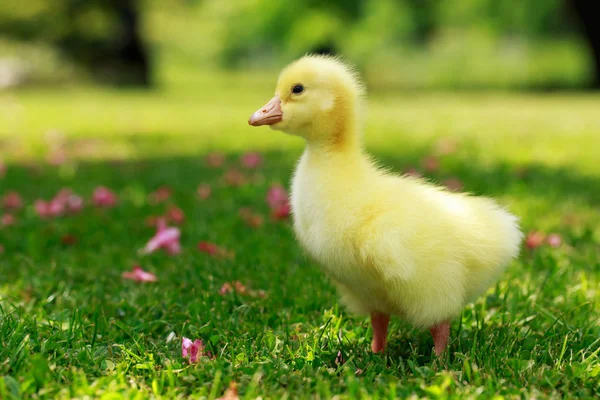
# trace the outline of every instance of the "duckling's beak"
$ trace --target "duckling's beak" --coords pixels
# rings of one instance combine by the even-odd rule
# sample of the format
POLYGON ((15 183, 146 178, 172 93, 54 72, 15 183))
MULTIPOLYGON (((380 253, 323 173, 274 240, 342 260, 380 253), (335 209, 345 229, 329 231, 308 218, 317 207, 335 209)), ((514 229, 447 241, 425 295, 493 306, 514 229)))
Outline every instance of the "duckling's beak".
POLYGON ((267 125, 271 125, 280 122, 282 119, 283 113, 281 107, 281 102, 279 96, 276 95, 264 106, 252 114, 248 121, 249 125, 256 126, 267 125))

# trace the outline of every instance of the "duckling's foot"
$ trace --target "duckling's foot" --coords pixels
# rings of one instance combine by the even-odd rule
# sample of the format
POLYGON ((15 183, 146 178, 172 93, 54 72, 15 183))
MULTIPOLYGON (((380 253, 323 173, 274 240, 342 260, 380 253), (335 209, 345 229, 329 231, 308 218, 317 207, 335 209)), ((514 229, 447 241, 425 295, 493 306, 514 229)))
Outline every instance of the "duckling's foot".
POLYGON ((430 331, 434 341, 434 347, 436 355, 439 356, 443 353, 448 343, 450 334, 450 321, 446 321, 441 323, 430 328, 430 331))
POLYGON ((376 312, 371 313, 371 322, 373 330, 374 337, 372 343, 372 352, 377 353, 383 351, 385 347, 388 328, 390 317, 389 315, 376 312))

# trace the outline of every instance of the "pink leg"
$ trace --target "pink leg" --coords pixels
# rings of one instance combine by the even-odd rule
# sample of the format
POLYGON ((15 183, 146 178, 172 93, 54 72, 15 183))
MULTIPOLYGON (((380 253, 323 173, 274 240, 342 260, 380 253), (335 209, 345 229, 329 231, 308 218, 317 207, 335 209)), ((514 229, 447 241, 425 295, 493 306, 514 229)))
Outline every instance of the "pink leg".
POLYGON ((377 353, 383 351, 385 347, 389 321, 390 317, 389 315, 376 312, 371 313, 371 322, 373 330, 374 337, 372 343, 372 352, 377 353))
POLYGON ((430 331, 434 341, 434 347, 436 355, 439 356, 444 352, 448 343, 450 334, 450 321, 446 321, 441 323, 430 328, 430 331))

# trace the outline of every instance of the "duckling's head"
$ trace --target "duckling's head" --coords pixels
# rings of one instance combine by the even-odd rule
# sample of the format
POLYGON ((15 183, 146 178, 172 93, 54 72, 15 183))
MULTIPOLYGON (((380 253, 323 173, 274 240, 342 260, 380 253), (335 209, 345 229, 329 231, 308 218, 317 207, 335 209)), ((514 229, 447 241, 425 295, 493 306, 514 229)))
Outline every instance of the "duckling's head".
POLYGON ((358 111, 360 98, 363 92, 363 87, 356 75, 347 65, 333 57, 318 55, 308 55, 288 65, 280 74, 274 96, 267 104, 255 112, 248 121, 252 126, 269 125, 274 129, 301 136, 310 141, 327 142, 333 144, 340 144, 357 135, 358 111))

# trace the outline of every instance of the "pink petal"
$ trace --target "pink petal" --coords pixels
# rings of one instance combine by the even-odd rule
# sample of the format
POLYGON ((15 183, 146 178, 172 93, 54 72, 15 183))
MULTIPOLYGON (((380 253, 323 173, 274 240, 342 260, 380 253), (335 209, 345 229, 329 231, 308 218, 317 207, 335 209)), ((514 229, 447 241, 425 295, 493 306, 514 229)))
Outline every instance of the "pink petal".
POLYGON ((266 197, 267 202, 272 209, 275 209, 283 204, 287 204, 289 200, 287 192, 282 186, 278 185, 273 185, 269 190, 266 197))
POLYGON ((198 357, 202 355, 202 351, 204 347, 202 341, 198 339, 196 339, 192 345, 190 351, 190 356, 189 361, 190 363, 194 363, 198 361, 198 357))
POLYGON ((439 159, 433 156, 426 156, 422 161, 422 165, 425 170, 429 172, 433 172, 438 170, 439 168, 439 159))
POLYGON ((185 215, 183 211, 180 208, 176 207, 172 207, 168 209, 167 214, 167 218, 171 221, 176 224, 182 224, 185 220, 185 215))
POLYGON ((154 204, 161 203, 169 199, 171 195, 171 190, 170 188, 166 186, 162 186, 155 191, 151 193, 148 195, 148 199, 151 204, 154 204))
POLYGON ((134 266, 132 271, 124 272, 122 275, 123 278, 133 280, 140 282, 157 282, 157 277, 152 273, 144 271, 140 266, 134 266))
POLYGON ((236 170, 232 169, 233 170, 229 170, 225 173, 224 178, 226 182, 229 186, 240 186, 246 183, 247 179, 244 174, 236 170))
POLYGON ((14 216, 11 214, 6 213, 5 215, 4 213, 0 219, 0 226, 9 226, 14 225, 16 220, 14 216))
POLYGON ((548 245, 554 248, 557 248, 561 246, 562 244, 562 239, 560 235, 558 234, 554 233, 547 236, 546 240, 548 244, 548 245))
POLYGON ((59 147, 51 151, 48 155, 46 159, 49 165, 58 166, 64 164, 67 160, 67 154, 65 150, 59 147))
POLYGON ((206 161, 209 166, 213 167, 217 167, 221 166, 224 162, 225 161, 225 157, 222 153, 214 152, 213 153, 209 153, 206 157, 206 161))
POLYGON ((181 253, 181 246, 179 242, 173 242, 166 244, 164 248, 165 248, 166 252, 171 255, 176 255, 181 253))
POLYGON ((194 363, 198 361, 199 357, 203 355, 204 350, 204 346, 201 340, 197 339, 193 342, 189 339, 184 337, 182 340, 182 358, 189 358, 189 364, 194 363))
POLYGON ((42 218, 46 218, 50 216, 51 216, 51 214, 49 204, 46 200, 39 199, 34 202, 34 207, 38 215, 42 218))
POLYGON ((224 295, 233 291, 233 289, 232 285, 228 282, 224 283, 219 291, 219 294, 223 296, 224 295))
POLYGON ((112 207, 116 205, 117 200, 117 196, 109 189, 105 187, 101 186, 95 189, 92 197, 92 200, 97 207, 112 207))
POLYGON ((456 141, 452 139, 448 138, 441 138, 436 144, 436 153, 442 155, 446 155, 451 154, 456 152, 458 148, 458 145, 456 141))
POLYGON ((234 283, 234 287, 236 292, 243 295, 247 293, 248 291, 246 285, 245 285, 239 281, 235 281, 234 283))
POLYGON ((48 211, 50 216, 59 216, 63 214, 65 208, 63 204, 59 201, 53 200, 48 204, 48 211))
POLYGON ((176 248, 179 244, 180 234, 180 230, 177 228, 168 228, 160 226, 157 232, 153 238, 151 238, 142 251, 144 253, 150 253, 162 248, 166 249, 173 254, 177 254, 180 249, 176 248))
POLYGON ((185 337, 183 337, 182 340, 182 357, 185 358, 187 357, 191 348, 193 343, 192 342, 191 340, 185 337))
POLYGON ((545 238, 545 234, 541 232, 535 231, 530 231, 526 238, 526 246, 530 249, 534 249, 539 247, 542 245, 545 238))
POLYGON ((73 245, 77 243, 77 239, 75 236, 68 234, 61 237, 61 242, 66 245, 73 245))
POLYGON ((210 185, 206 184, 202 184, 198 186, 197 190, 197 194, 200 199, 204 200, 211 196, 211 189, 210 185))
POLYGON ((229 385, 228 389, 224 392, 223 396, 220 397, 214 400, 239 400, 239 396, 236 383, 232 381, 229 385))
POLYGON ((56 194, 53 200, 53 201, 58 202, 62 204, 66 204, 69 198, 72 194, 72 193, 71 189, 67 188, 63 188, 56 194))
POLYGON ((212 256, 218 255, 220 253, 220 249, 219 248, 216 244, 208 242, 202 241, 197 244, 199 250, 212 256))
POLYGON ((241 161, 242 165, 247 168, 255 168, 259 166, 262 162, 262 157, 259 153, 255 152, 248 152, 242 156, 241 161))
POLYGON ((3 206, 5 209, 14 210, 20 209, 23 205, 23 201, 20 195, 15 191, 10 191, 4 196, 2 202, 3 206))
POLYGON ((77 195, 71 195, 67 198, 66 207, 67 205, 67 210, 71 213, 76 213, 80 212, 83 208, 84 205, 83 198, 77 195))
POLYGON ((255 228, 261 226, 263 223, 263 218, 261 215, 253 213, 252 209, 251 209, 247 207, 244 207, 239 209, 239 214, 244 221, 250 226, 255 228))
POLYGON ((290 209, 291 211, 290 205, 286 203, 278 206, 272 210, 272 217, 277 220, 283 220, 288 218, 290 214, 290 209))
POLYGON ((338 352, 335 361, 335 362, 337 365, 341 365, 345 363, 345 361, 342 354, 341 350, 339 351, 338 352))

